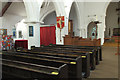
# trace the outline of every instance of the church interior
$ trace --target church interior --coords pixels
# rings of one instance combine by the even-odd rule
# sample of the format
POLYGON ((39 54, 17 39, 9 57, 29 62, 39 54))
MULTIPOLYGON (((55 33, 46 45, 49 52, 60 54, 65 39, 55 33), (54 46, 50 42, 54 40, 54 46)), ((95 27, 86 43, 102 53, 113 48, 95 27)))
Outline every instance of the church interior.
POLYGON ((120 1, 118 0, 60 0, 0 0, 0 76, 1 80, 11 79, 18 79, 47 80, 93 80, 119 80, 120 76, 119 69, 120 42, 120 1))

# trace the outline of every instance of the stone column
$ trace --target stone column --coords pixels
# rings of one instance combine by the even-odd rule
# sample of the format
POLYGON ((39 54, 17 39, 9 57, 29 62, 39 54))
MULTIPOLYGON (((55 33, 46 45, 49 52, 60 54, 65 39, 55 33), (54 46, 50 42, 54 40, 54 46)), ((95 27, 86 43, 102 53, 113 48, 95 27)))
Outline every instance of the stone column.
POLYGON ((27 22, 28 29, 27 30, 27 34, 25 35, 28 35, 27 40, 28 38, 28 49, 31 49, 31 46, 40 47, 40 23, 34 22, 27 22), (33 36, 29 36, 29 30, 29 26, 33 26, 33 36))

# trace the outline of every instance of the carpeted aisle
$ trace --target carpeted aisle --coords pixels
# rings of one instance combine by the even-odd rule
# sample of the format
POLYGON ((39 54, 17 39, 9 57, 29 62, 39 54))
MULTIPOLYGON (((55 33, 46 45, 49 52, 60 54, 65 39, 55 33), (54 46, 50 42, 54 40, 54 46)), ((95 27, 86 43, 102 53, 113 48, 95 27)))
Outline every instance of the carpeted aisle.
POLYGON ((102 53, 103 51, 103 60, 104 61, 100 62, 100 64, 96 66, 96 70, 92 71, 91 72, 91 76, 88 78, 118 78, 118 56, 114 54, 117 52, 117 47, 113 47, 103 46, 102 53))

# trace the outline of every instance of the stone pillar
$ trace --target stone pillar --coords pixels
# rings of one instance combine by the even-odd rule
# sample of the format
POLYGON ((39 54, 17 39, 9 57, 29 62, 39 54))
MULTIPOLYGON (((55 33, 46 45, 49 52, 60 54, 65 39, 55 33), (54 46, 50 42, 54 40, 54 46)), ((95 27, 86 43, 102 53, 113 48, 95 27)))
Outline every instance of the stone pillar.
POLYGON ((97 31, 98 35, 97 33, 97 39, 100 38, 101 38, 101 44, 102 46, 104 42, 104 38, 105 26, 105 16, 107 15, 102 14, 98 16, 98 21, 101 22, 103 22, 96 25, 99 27, 97 27, 97 31))
POLYGON ((28 31, 26 35, 28 35, 27 40, 28 38, 28 49, 31 49, 31 46, 40 47, 40 23, 34 22, 35 23, 31 22, 27 22, 28 29, 26 30, 28 31), (29 26, 33 26, 33 36, 29 36, 29 26))

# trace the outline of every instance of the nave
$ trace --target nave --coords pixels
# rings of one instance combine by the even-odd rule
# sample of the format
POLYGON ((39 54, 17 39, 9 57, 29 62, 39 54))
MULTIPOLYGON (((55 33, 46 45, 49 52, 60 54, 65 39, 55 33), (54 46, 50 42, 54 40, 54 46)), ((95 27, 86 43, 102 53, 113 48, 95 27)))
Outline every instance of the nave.
POLYGON ((120 40, 120 14, 119 16, 120 10, 120 1, 113 2, 114 0, 107 1, 103 1, 99 0, 99 2, 92 0, 89 1, 85 0, 61 0, 60 2, 55 0, 28 0, 30 1, 24 0, 5 0, 7 1, 0 0, 0 6, 2 6, 0 9, 1 14, 0 15, 0 52, 1 50, 0 57, 0 72, 3 80, 8 79, 23 79, 52 80, 74 80, 72 79, 79 80, 89 80, 89 79, 93 80, 100 79, 104 80, 109 79, 119 79, 119 66, 120 44, 119 46, 120 40))

